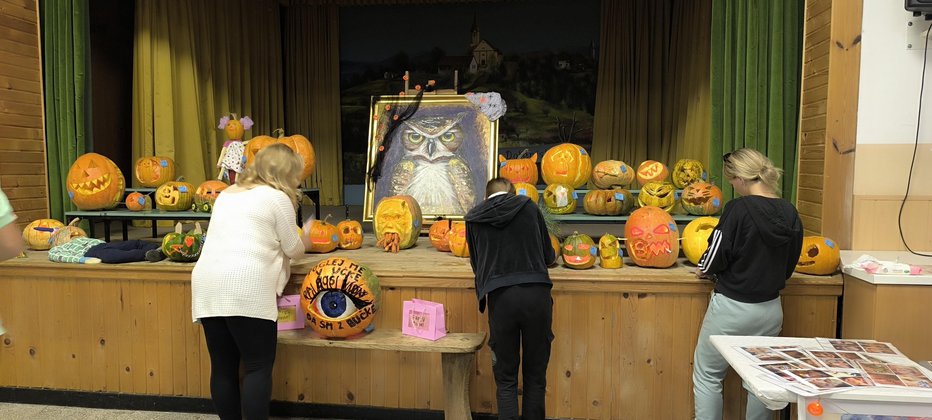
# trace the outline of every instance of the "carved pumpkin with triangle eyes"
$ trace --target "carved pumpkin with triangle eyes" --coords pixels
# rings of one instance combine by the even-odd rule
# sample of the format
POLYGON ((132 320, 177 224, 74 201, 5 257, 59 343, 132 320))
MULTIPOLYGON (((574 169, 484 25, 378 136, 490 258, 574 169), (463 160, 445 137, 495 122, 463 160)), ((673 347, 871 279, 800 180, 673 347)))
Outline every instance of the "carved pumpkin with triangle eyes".
POLYGON ((628 190, 619 188, 612 190, 591 190, 585 194, 583 205, 586 213, 596 215, 618 215, 625 214, 633 208, 635 200, 628 190))
POLYGON ((512 184, 514 185, 516 195, 520 195, 527 196, 534 204, 538 203, 539 198, 539 194, 536 186, 529 183, 524 183, 521 182, 512 184))
POLYGON ((719 219, 712 217, 700 217, 687 224, 683 231, 681 244, 685 257, 693 264, 698 265, 700 259, 708 247, 708 240, 718 223, 719 219))
POLYGON ((577 204, 576 194, 572 187, 564 184, 549 184, 543 193, 543 201, 545 206, 554 214, 569 214, 575 211, 577 204))
POLYGON ((636 176, 638 183, 642 186, 650 182, 657 181, 665 181, 669 174, 669 170, 666 165, 660 162, 652 160, 646 160, 640 164, 636 172, 636 176))
POLYGON ((445 252, 450 252, 449 239, 447 235, 451 227, 452 222, 448 219, 444 219, 434 222, 429 230, 429 236, 431 243, 438 251, 445 252))
POLYGON ((170 158, 162 156, 145 156, 136 160, 134 171, 134 175, 139 184, 145 187, 155 188, 171 180, 175 179, 176 166, 174 161, 170 158))
POLYGON ((155 194, 155 200, 157 208, 168 211, 182 211, 189 210, 192 206, 194 199, 195 189, 193 185, 183 181, 183 177, 179 177, 178 181, 169 181, 157 188, 155 194))
POLYGON ((448 236, 448 241, 452 254, 456 256, 465 258, 470 256, 468 244, 466 237, 466 226, 464 221, 453 221, 447 234, 448 236))
POLYGON ((567 185, 573 188, 579 188, 588 181, 592 171, 591 158, 583 147, 570 143, 563 143, 549 149, 541 159, 541 174, 545 183, 549 185, 558 183, 567 185))
POLYGON ((591 178, 592 182, 596 187, 601 189, 620 188, 626 188, 634 181, 635 175, 635 171, 628 165, 622 161, 612 160, 606 160, 596 164, 593 170, 591 178))
POLYGON ((533 185, 537 183, 539 178, 537 164, 538 155, 535 152, 530 158, 518 159, 506 159, 503 155, 499 155, 500 168, 499 171, 499 176, 507 179, 514 184, 521 183, 528 183, 533 185))
POLYGON ((636 265, 643 267, 649 267, 666 268, 671 266, 675 263, 679 253, 679 231, 671 215, 659 207, 647 206, 635 210, 629 217, 625 227, 626 246, 628 255, 636 265))
POLYGON ((672 180, 675 187, 679 189, 682 189, 695 182, 706 180, 707 175, 701 162, 693 159, 680 159, 675 164, 672 173, 672 180))
POLYGON ((621 268, 623 264, 622 254, 620 242, 616 236, 607 233, 600 238, 598 246, 600 258, 600 267, 608 269, 614 269, 621 268))
POLYGON ((587 235, 576 232, 569 236, 563 241, 562 250, 562 254, 565 266, 569 268, 578 269, 586 269, 592 267, 595 263, 598 250, 592 238, 587 235))
POLYGON ((89 210, 110 209, 122 202, 125 188, 125 180, 123 174, 113 161, 102 155, 94 153, 87 153, 77 158, 71 167, 66 178, 66 187, 69 196, 79 210, 89 210))
POLYGON ((668 182, 655 182, 646 183, 641 189, 638 196, 638 201, 641 206, 654 206, 659 207, 669 212, 675 207, 677 200, 677 193, 673 185, 668 182))
POLYGON ((339 237, 339 248, 349 250, 359 249, 362 245, 363 239, 363 230, 360 222, 348 219, 340 222, 336 225, 339 237))
POLYGON ((722 208, 724 204, 723 193, 718 187, 710 183, 701 181, 690 184, 684 189, 681 197, 681 201, 683 209, 690 214, 703 216, 717 214, 722 208))
POLYGON ((381 307, 381 291, 378 277, 367 267, 347 258, 339 257, 331 257, 320 262, 309 271, 300 289, 300 304, 304 313, 306 325, 316 333, 326 338, 345 338, 363 333, 371 324, 376 313, 381 307))
POLYGON ((803 241, 800 258, 796 266, 795 271, 806 274, 821 275, 829 275, 834 273, 838 269, 840 262, 840 251, 837 243, 830 239, 822 236, 804 236, 803 241))

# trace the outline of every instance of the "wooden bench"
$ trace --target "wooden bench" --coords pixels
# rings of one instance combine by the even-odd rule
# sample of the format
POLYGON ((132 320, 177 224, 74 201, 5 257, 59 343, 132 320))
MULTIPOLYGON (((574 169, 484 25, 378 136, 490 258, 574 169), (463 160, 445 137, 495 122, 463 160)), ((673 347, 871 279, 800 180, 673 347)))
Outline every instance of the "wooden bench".
POLYGON ((450 333, 440 339, 434 341, 403 335, 400 330, 377 329, 366 335, 353 339, 341 340, 320 338, 308 329, 279 331, 278 340, 281 344, 321 347, 396 351, 441 353, 442 371, 445 403, 444 418, 449 420, 472 419, 469 400, 469 382, 476 353, 481 347, 485 339, 485 333, 450 333))

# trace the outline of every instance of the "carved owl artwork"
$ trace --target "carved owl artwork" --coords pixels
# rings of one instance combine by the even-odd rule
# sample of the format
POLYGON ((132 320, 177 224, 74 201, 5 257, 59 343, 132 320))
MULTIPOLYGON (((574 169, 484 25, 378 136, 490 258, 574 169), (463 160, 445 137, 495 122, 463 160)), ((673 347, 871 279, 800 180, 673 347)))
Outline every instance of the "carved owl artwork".
POLYGON ((471 172, 466 161, 458 152, 466 137, 460 124, 466 113, 460 113, 450 116, 431 116, 420 118, 413 118, 403 123, 399 130, 400 141, 403 146, 403 155, 394 169, 391 185, 391 195, 409 195, 415 198, 424 213, 447 215, 465 214, 476 202, 476 194, 471 172))

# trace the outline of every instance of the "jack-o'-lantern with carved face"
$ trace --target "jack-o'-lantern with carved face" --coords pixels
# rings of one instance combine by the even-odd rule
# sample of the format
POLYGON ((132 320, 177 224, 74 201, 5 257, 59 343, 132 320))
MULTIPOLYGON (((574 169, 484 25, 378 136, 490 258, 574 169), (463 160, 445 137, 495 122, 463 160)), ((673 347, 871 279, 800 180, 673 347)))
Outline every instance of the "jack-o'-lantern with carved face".
POLYGON ((795 271, 802 273, 817 275, 827 275, 832 274, 838 269, 840 262, 840 252, 837 243, 830 239, 822 236, 804 236, 800 257, 795 271))
POLYGON ((465 258, 470 256, 468 244, 466 237, 466 226, 464 221, 453 221, 447 234, 450 250, 453 255, 465 258))
POLYGON ((373 228, 379 243, 391 244, 384 248, 388 251, 395 251, 412 247, 417 241, 422 221, 422 215, 420 207, 416 200, 408 195, 398 195, 381 199, 376 208, 373 220, 373 228))
POLYGON ((672 210, 677 201, 677 193, 671 183, 654 181, 646 184, 642 187, 638 196, 638 201, 641 206, 654 206, 659 207, 668 212, 672 210))
POLYGON ((637 170, 636 175, 638 182, 641 186, 653 181, 664 181, 669 175, 669 170, 663 163, 652 160, 646 160, 640 164, 637 170))
POLYGON ((537 183, 539 177, 538 173, 537 162, 538 155, 535 152, 530 158, 518 159, 506 159, 503 155, 499 155, 499 160, 500 164, 499 175, 503 178, 507 179, 514 184, 521 183, 528 183, 534 185, 537 183))
POLYGON ((305 323, 316 333, 326 338, 343 338, 357 335, 364 332, 370 325, 381 304, 381 292, 378 278, 369 268, 347 258, 331 257, 320 262, 309 271, 300 290, 300 304, 305 314, 305 323))
POLYGON ((524 183, 521 182, 512 184, 514 185, 516 195, 520 195, 527 196, 534 204, 538 203, 539 198, 539 194, 536 186, 529 183, 524 183))
POLYGON ((29 249, 36 250, 47 250, 52 247, 51 238, 56 231, 65 227, 63 223, 54 219, 37 219, 26 226, 22 234, 23 239, 29 249))
POLYGON ((157 208, 168 211, 183 211, 188 210, 193 206, 195 189, 192 184, 185 182, 180 177, 179 180, 166 182, 156 189, 155 196, 155 200, 157 208))
POLYGON ((541 161, 541 173, 545 183, 549 185, 558 183, 567 185, 573 188, 579 188, 588 181, 592 171, 591 159, 585 149, 575 144, 569 143, 563 143, 549 149, 544 155, 541 161))
POLYGON ((339 237, 339 247, 342 249, 351 250, 358 249, 362 246, 363 238, 363 231, 361 223, 358 221, 346 219, 340 222, 336 225, 339 237))
POLYGON ((695 182, 702 181, 707 178, 707 174, 701 162, 693 159, 680 159, 675 163, 672 175, 672 179, 673 183, 677 188, 682 189, 695 182))
POLYGON ((633 211, 625 225, 626 248, 628 255, 636 265, 643 267, 649 267, 666 268, 671 266, 675 263, 679 253, 679 231, 671 215, 661 208, 653 206, 646 206, 633 211))
POLYGON ((200 184, 195 191, 194 202, 192 209, 197 212, 211 212, 214 203, 221 192, 230 186, 226 183, 218 180, 209 180, 200 184))
POLYGON ((554 214, 566 214, 573 213, 577 205, 577 195, 573 188, 568 185, 562 184, 549 184, 543 193, 543 201, 545 206, 554 214))
POLYGON ((141 186, 154 188, 175 179, 175 174, 176 168, 175 163, 171 158, 160 156, 146 156, 138 159, 135 164, 134 175, 141 186))
POLYGON ((451 227, 452 222, 448 219, 443 219, 434 222, 429 230, 429 236, 431 243, 438 251, 445 252, 450 252, 448 233, 451 227))
POLYGON ((622 252, 620 242, 616 236, 607 233, 600 238, 598 247, 600 259, 600 267, 608 269, 615 269, 623 267, 622 252))
POLYGON ((110 209, 122 202, 125 188, 125 180, 122 173, 115 163, 105 156, 94 153, 87 153, 77 158, 71 167, 66 178, 66 187, 69 196, 77 208, 81 210, 89 210, 110 209))
POLYGON ((562 254, 565 266, 569 268, 578 269, 586 269, 592 267, 595 263, 598 250, 592 238, 587 235, 576 232, 569 236, 563 241, 562 250, 562 254))
POLYGON ((333 251, 339 246, 340 238, 337 227, 328 222, 329 215, 322 220, 312 220, 309 229, 308 227, 310 247, 306 251, 313 253, 325 253, 333 251))
POLYGON ((723 208, 723 193, 718 187, 710 183, 701 181, 690 184, 684 189, 681 197, 681 201, 683 209, 690 214, 703 216, 716 214, 723 208))
POLYGON ((626 188, 634 181, 635 175, 635 171, 628 165, 622 161, 612 160, 608 160, 597 163, 593 169, 592 176, 592 181, 595 186, 600 189, 621 188, 626 188))
POLYGON ((708 247, 708 240, 718 223, 719 219, 712 217, 700 217, 687 224, 683 231, 681 244, 685 257, 693 264, 698 265, 700 259, 708 247))
POLYGON ((584 209, 586 213, 597 215, 619 215, 628 213, 634 206, 634 199, 628 190, 619 188, 612 190, 591 190, 587 192, 584 198, 584 209))

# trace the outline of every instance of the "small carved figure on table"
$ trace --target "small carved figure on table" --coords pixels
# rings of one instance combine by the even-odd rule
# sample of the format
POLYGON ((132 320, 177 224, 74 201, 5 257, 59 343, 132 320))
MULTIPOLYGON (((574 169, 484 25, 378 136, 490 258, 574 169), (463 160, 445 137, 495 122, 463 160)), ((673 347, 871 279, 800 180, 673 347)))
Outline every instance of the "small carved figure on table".
POLYGON ((243 140, 245 130, 249 130, 254 123, 248 116, 237 118, 236 114, 232 114, 221 117, 218 128, 224 130, 227 138, 221 150, 217 165, 220 170, 217 179, 222 180, 225 178, 230 185, 235 184, 236 175, 244 170, 245 160, 245 143, 243 140))

